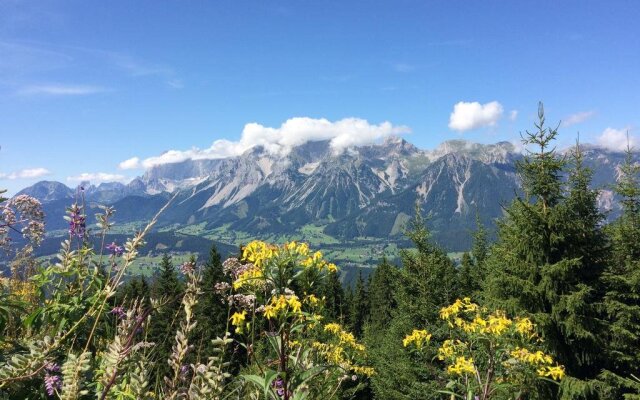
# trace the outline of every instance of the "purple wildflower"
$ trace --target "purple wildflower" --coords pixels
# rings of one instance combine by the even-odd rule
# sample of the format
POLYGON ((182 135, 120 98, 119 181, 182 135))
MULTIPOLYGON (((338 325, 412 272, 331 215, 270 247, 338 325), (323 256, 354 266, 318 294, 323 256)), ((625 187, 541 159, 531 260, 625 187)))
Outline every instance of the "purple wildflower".
POLYGON ((115 242, 113 242, 105 247, 110 253, 111 251, 111 255, 118 257, 122 255, 124 253, 124 249, 122 246, 118 246, 115 242))
POLYGON ((272 387, 276 389, 276 392, 278 396, 283 397, 285 393, 284 386, 284 382, 282 378, 278 377, 272 384, 272 387))
POLYGON ((123 307, 119 306, 116 306, 109 312, 114 315, 119 319, 122 319, 126 317, 126 313, 123 307))
POLYGON ((45 371, 50 372, 59 372, 60 370, 60 366, 56 363, 51 361, 47 361, 46 363, 45 361, 44 367, 45 371))
POLYGON ((78 207, 73 207, 70 213, 69 227, 69 231, 70 235, 79 237, 80 238, 84 237, 86 230, 86 220, 85 216, 81 214, 81 209, 78 207))
POLYGON ((60 389, 62 385, 62 381, 59 375, 51 375, 47 373, 46 372, 44 380, 45 386, 46 391, 49 396, 54 396, 56 392, 56 391, 60 389))

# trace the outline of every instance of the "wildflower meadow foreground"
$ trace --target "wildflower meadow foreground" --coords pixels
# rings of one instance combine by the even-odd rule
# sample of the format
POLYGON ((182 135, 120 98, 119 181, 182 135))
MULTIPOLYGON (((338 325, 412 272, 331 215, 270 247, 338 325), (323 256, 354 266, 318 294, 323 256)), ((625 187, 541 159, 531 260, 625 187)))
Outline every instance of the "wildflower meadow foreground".
MULTIPOLYGON (((275 245, 256 240, 243 247, 240 256, 219 264, 220 279, 210 287, 203 287, 203 267, 192 260, 179 267, 184 289, 179 298, 155 297, 122 297, 117 295, 155 219, 145 229, 124 244, 111 243, 94 250, 86 239, 91 233, 104 237, 111 228, 115 210, 106 207, 97 217, 96 233, 77 203, 68 209, 69 234, 54 263, 39 263, 30 258, 26 270, 24 253, 31 253, 42 237, 41 217, 36 199, 21 198, 6 204, 3 236, 6 246, 10 245, 8 228, 22 227, 21 234, 29 240, 12 266, 12 276, 2 280, 2 363, 0 367, 0 392, 4 398, 195 399, 317 399, 367 397, 371 378, 377 375, 365 345, 343 325, 345 319, 328 311, 326 285, 336 278, 339 268, 304 243, 291 242, 275 245), (224 325, 208 343, 202 343, 202 336, 198 337, 198 304, 206 292, 216 294, 224 325), (158 337, 156 320, 168 316, 161 311, 172 302, 179 302, 169 326, 158 337), (170 352, 160 359, 158 340, 170 341, 170 352)), ((537 335, 534 324, 527 318, 512 320, 499 311, 491 313, 466 298, 438 311, 449 326, 450 339, 443 341, 432 364, 442 366, 445 378, 440 392, 458 396, 475 395, 483 399, 519 396, 535 378, 562 379, 564 369, 536 348, 537 335)), ((398 340, 410 355, 433 345, 427 330, 414 330, 398 340)))

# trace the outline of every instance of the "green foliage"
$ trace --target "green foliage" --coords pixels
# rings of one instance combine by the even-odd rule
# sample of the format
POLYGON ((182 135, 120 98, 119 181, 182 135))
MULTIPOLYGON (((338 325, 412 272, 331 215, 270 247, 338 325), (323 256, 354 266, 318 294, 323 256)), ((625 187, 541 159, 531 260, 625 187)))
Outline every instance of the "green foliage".
POLYGON ((599 317, 598 305, 601 300, 600 278, 608 255, 607 241, 602 230, 603 217, 596 207, 597 192, 590 189, 591 171, 583 166, 581 150, 577 146, 572 156, 573 167, 569 172, 569 181, 566 189, 560 175, 567 162, 558 156, 552 146, 558 131, 546 127, 542 105, 540 105, 536 132, 527 132, 523 140, 524 144, 535 148, 519 166, 525 197, 519 197, 506 209, 507 215, 499 224, 499 238, 487 261, 490 271, 486 286, 487 300, 497 307, 506 307, 509 312, 528 312, 539 326, 548 348, 575 380, 571 386, 563 384, 560 391, 562 398, 590 398, 594 396, 593 386, 588 381, 596 378, 600 371, 603 324, 599 317))
POLYGON ((609 227, 612 245, 611 260, 603 278, 606 285, 606 292, 604 300, 605 317, 609 320, 606 338, 608 344, 606 357, 607 363, 603 378, 612 393, 619 397, 624 394, 628 398, 640 398, 640 387, 637 381, 631 377, 640 375, 640 316, 640 166, 632 162, 630 149, 627 149, 626 161, 622 167, 620 177, 614 191, 620 196, 623 208, 621 217, 609 227))
POLYGON ((164 254, 160 266, 160 272, 153 286, 152 293, 153 298, 157 300, 156 311, 149 327, 148 341, 155 343, 154 357, 155 365, 150 373, 151 381, 157 384, 161 381, 162 377, 166 376, 170 370, 169 365, 165 362, 171 353, 173 343, 173 339, 181 314, 181 310, 180 306, 183 293, 182 283, 179 279, 177 270, 173 264, 169 255, 164 254))
POLYGON ((227 331, 227 325, 229 309, 225 302, 221 291, 216 289, 216 285, 222 283, 231 284, 230 280, 224 273, 220 256, 215 246, 212 246, 209 253, 209 257, 202 270, 201 294, 198 303, 194 308, 194 312, 197 323, 192 336, 193 343, 197 348, 197 353, 200 358, 205 359, 215 354, 211 353, 216 349, 209 345, 215 338, 224 336, 227 331))
POLYGON ((385 257, 372 274, 369 286, 368 294, 370 306, 370 312, 368 328, 369 332, 374 333, 379 332, 387 328, 393 317, 393 313, 397 306, 397 304, 394 293, 397 289, 399 271, 396 267, 390 264, 385 257))
POLYGON ((350 305, 350 314, 349 323, 351 331, 359 338, 362 337, 365 325, 369 317, 370 311, 369 294, 360 270, 356 282, 355 288, 350 305))

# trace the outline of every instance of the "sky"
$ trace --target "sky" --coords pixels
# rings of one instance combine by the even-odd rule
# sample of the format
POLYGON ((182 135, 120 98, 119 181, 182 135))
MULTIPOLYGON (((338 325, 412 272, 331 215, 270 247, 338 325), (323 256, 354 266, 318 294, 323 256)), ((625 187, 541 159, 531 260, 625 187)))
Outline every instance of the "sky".
POLYGON ((520 133, 532 129, 539 100, 544 102, 548 124, 560 124, 558 146, 569 146, 577 139, 617 150, 626 144, 627 131, 633 144, 640 135, 640 1, 499 1, 255 0, 205 1, 109 0, 0 0, 0 186, 13 193, 40 180, 57 180, 73 187, 82 180, 126 182, 154 165, 191 158, 212 158, 236 155, 259 143, 279 152, 307 140, 330 139, 337 152, 349 146, 379 141, 389 135, 400 135, 420 148, 429 149, 448 139, 461 139, 484 143, 519 140, 520 133))

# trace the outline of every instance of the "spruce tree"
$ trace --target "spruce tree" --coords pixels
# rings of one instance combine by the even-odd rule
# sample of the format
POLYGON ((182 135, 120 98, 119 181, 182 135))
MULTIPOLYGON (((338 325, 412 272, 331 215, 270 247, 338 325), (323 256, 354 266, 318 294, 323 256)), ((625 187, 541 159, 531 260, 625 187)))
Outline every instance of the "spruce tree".
POLYGON ((345 295, 344 290, 340 281, 339 274, 338 272, 329 273, 322 286, 320 295, 325 298, 325 313, 328 318, 335 321, 343 320, 344 313, 345 295))
POLYGON ((474 278, 476 279, 476 289, 479 290, 486 277, 486 260, 489 254, 489 247, 487 230, 480 219, 479 213, 476 213, 476 229, 473 235, 473 243, 471 253, 475 268, 474 278))
POLYGON ((368 293, 371 311, 369 321, 368 330, 373 333, 379 332, 387 328, 392 319, 394 311, 397 307, 397 305, 394 293, 397 289, 397 285, 399 270, 384 258, 374 271, 371 276, 368 293))
POLYGON ((169 255, 164 253, 160 265, 160 271, 153 286, 152 293, 153 298, 157 301, 157 308, 152 315, 148 337, 149 341, 155 343, 153 355, 155 360, 155 367, 151 372, 152 381, 161 382, 164 376, 168 373, 170 369, 167 361, 173 345, 174 341, 175 332, 178 325, 181 312, 181 304, 183 289, 176 270, 169 255))
POLYGON ((208 259, 202 270, 202 274, 201 289, 202 293, 194 310, 194 313, 197 323, 194 334, 194 342, 198 346, 201 359, 206 360, 208 356, 212 356, 210 345, 211 341, 218 337, 223 337, 227 329, 228 309, 222 294, 216 290, 216 284, 224 283, 230 284, 229 278, 224 275, 223 271, 221 258, 214 244, 210 250, 208 259))
POLYGON ((624 393, 626 399, 640 399, 640 382, 631 378, 640 376, 640 180, 640 165, 633 162, 631 147, 627 147, 625 162, 620 169, 620 175, 614 191, 621 198, 622 214, 609 228, 612 242, 612 258, 603 279, 606 289, 604 305, 606 316, 610 322, 608 329, 606 353, 607 363, 603 379, 608 385, 604 387, 610 391, 611 397, 622 398, 624 393))
POLYGON ((596 309, 599 299, 598 283, 606 256, 606 242, 601 229, 602 215, 597 211, 596 202, 597 193, 589 188, 591 173, 583 164, 579 149, 574 152, 574 166, 571 172, 566 192, 561 176, 566 163, 565 159, 558 156, 553 145, 558 130, 545 127, 544 109, 540 103, 535 133, 527 131, 523 138, 524 144, 535 148, 518 165, 525 196, 518 196, 506 211, 506 216, 498 225, 499 238, 487 261, 490 270, 486 285, 488 301, 495 307, 518 313, 529 313, 535 320, 543 334, 545 342, 558 361, 566 367, 568 378, 563 380, 560 391, 561 398, 595 398, 595 378, 599 372, 599 336, 602 328, 596 309))
POLYGON ((369 302, 367 290, 361 271, 359 271, 357 280, 351 303, 350 304, 350 324, 351 332, 355 334, 356 337, 361 338, 363 333, 364 328, 369 316, 369 302))
POLYGON ((402 345, 402 338, 416 328, 425 329, 434 334, 432 341, 437 342, 444 339, 446 328, 438 314, 440 309, 454 301, 458 295, 457 271, 453 263, 444 251, 431 242, 429 231, 418 207, 406 233, 416 248, 400 252, 403 268, 399 271, 397 289, 394 297, 398 307, 393 313, 393 320, 377 335, 371 331, 368 338, 369 349, 376 373, 372 378, 372 385, 377 398, 386 399, 423 399, 440 397, 436 390, 442 382, 437 382, 441 372, 434 360, 436 354, 427 352, 422 355, 411 354, 402 345))
POLYGON ((459 288, 461 295, 468 297, 473 297, 474 292, 476 291, 479 286, 475 276, 475 268, 476 268, 469 252, 464 252, 462 256, 459 268, 459 288))

